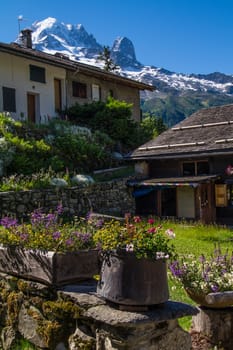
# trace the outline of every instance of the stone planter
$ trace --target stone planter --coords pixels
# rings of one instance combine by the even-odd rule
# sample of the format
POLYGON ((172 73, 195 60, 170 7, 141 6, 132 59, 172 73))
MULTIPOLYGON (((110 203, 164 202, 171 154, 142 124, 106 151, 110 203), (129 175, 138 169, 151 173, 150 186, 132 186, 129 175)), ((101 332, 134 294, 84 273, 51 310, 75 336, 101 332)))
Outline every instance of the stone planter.
POLYGON ((218 292, 214 293, 205 294, 197 293, 192 290, 188 289, 185 289, 190 298, 198 304, 198 305, 210 308, 217 309, 230 307, 233 303, 233 291, 218 292))
POLYGON ((97 293, 101 296, 110 301, 121 305, 154 305, 163 303, 167 301, 169 297, 167 277, 167 269, 166 262, 161 260, 138 259, 133 252, 127 252, 122 250, 118 252, 113 252, 104 258, 102 264, 100 276, 97 287, 97 293))
POLYGON ((98 250, 86 250, 74 252, 58 253, 50 251, 30 250, 17 247, 6 247, 0 246, 0 271, 12 275, 34 281, 38 281, 42 283, 59 286, 62 285, 75 283, 83 280, 92 279, 94 275, 99 274, 99 254, 98 250))

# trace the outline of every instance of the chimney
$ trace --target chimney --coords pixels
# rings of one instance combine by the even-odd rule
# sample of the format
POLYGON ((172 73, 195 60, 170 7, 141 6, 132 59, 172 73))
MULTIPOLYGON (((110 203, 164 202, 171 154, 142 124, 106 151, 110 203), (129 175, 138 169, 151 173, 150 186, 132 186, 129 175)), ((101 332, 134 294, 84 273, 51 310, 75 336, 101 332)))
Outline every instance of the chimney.
POLYGON ((31 50, 32 46, 32 30, 28 29, 25 29, 21 31, 21 42, 22 46, 26 48, 30 48, 31 50))

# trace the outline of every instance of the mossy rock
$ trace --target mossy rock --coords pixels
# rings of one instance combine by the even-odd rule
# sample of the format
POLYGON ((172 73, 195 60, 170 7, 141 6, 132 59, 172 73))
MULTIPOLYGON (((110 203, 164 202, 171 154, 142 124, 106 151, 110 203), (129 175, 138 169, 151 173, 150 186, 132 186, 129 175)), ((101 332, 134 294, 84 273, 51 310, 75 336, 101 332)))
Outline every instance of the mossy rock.
POLYGON ((48 286, 38 282, 29 281, 22 279, 18 279, 17 284, 18 289, 24 293, 25 295, 32 296, 34 295, 39 296, 44 298, 55 299, 57 296, 56 289, 52 286, 48 286))
POLYGON ((10 293, 9 294, 7 298, 7 325, 12 326, 17 324, 18 322, 18 317, 21 306, 23 303, 23 293, 21 292, 16 292, 14 291, 10 293))
POLYGON ((43 340, 46 345, 49 349, 55 349, 56 346, 62 338, 63 336, 64 330, 62 329, 62 325, 56 321, 42 320, 38 322, 37 332, 43 340))
POLYGON ((79 306, 70 301, 56 300, 58 301, 45 301, 42 306, 42 308, 44 316, 50 320, 54 320, 56 319, 64 321, 71 318, 73 319, 77 319, 80 317, 81 309, 79 306))

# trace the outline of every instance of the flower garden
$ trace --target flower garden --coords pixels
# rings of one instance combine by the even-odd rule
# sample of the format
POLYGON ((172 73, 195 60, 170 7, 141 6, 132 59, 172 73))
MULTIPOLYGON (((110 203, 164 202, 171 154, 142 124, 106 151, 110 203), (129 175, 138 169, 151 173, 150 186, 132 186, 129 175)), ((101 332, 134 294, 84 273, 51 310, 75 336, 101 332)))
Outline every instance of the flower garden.
MULTIPOLYGON (((63 207, 59 204, 55 212, 45 213, 40 209, 34 210, 26 222, 18 222, 14 217, 2 217, 0 223, 0 245, 5 246, 14 246, 30 249, 46 251, 67 252, 97 248, 107 251, 122 248, 130 252, 134 251, 139 258, 166 259, 169 265, 168 274, 170 299, 191 304, 196 304, 184 290, 183 286, 206 292, 233 290, 232 271, 232 253, 233 249, 232 230, 225 227, 211 226, 206 226, 196 223, 161 221, 157 218, 151 217, 145 220, 137 216, 126 215, 121 221, 116 220, 103 222, 102 217, 90 214, 83 218, 74 217, 72 221, 63 220, 63 207)), ((190 327, 191 317, 180 320, 181 324, 186 330, 190 327)))

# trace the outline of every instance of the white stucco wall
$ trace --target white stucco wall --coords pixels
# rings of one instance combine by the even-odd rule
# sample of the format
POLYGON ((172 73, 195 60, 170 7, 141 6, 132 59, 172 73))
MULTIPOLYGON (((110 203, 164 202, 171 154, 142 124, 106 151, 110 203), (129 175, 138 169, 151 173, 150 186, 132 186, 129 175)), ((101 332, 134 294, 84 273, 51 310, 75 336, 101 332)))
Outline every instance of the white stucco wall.
POLYGON ((27 119, 27 93, 35 94, 37 97, 37 122, 42 121, 48 117, 46 116, 54 117, 56 114, 55 110, 54 91, 54 78, 61 79, 62 99, 62 108, 65 107, 66 101, 66 90, 65 83, 66 73, 65 69, 57 67, 21 57, 16 56, 6 53, 0 52, 0 112, 3 112, 3 105, 2 86, 16 89, 16 113, 9 113, 16 119, 20 119, 20 115, 24 115, 24 119, 27 119), (42 83, 33 81, 30 81, 30 76, 29 65, 31 64, 40 67, 45 68, 46 83, 42 83))
POLYGON ((93 101, 91 88, 93 83, 101 87, 101 101, 106 101, 108 97, 111 89, 114 98, 132 104, 132 117, 134 120, 139 122, 141 120, 140 101, 140 93, 137 88, 118 83, 114 80, 110 81, 106 81, 102 79, 86 75, 77 71, 77 73, 68 73, 67 96, 68 94, 67 104, 69 107, 77 103, 82 104, 94 102, 93 101), (78 98, 72 96, 72 81, 76 81, 87 85, 87 98, 78 98))

